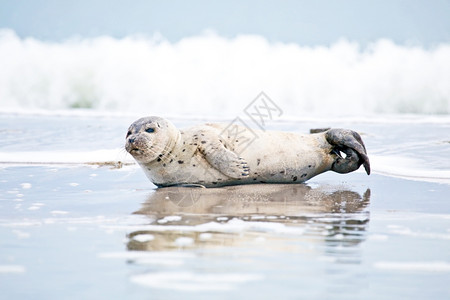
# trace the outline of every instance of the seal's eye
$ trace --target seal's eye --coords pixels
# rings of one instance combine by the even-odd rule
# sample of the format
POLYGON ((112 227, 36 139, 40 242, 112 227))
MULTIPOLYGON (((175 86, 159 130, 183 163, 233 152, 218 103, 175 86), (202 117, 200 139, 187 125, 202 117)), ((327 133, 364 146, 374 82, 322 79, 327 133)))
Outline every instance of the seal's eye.
POLYGON ((131 131, 128 131, 126 137, 130 136, 132 134, 131 131))
POLYGON ((154 128, 149 128, 145 130, 147 133, 153 133, 155 131, 154 128))

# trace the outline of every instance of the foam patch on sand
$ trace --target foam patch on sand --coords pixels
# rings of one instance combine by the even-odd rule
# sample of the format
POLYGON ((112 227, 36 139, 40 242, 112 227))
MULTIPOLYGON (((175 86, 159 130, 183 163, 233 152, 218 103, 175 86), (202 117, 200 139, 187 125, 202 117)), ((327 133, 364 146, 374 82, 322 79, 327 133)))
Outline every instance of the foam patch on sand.
POLYGON ((18 265, 0 265, 0 274, 5 273, 13 273, 11 274, 18 273, 24 273, 26 272, 26 268, 24 266, 18 265))
POLYGON ((144 224, 148 222, 148 218, 141 216, 113 217, 107 217, 102 215, 85 217, 65 217, 66 214, 61 214, 61 216, 56 217, 35 219, 27 218, 23 218, 22 220, 14 219, 0 219, 0 227, 17 228, 33 227, 47 225, 90 225, 95 224, 107 228, 107 229, 122 228, 130 226, 145 226, 139 224, 144 224))
MULTIPOLYGON (((284 224, 272 222, 264 222, 246 221, 238 219, 232 219, 226 223, 210 222, 193 226, 177 225, 152 225, 130 226, 125 226, 127 230, 131 230, 135 231, 142 230, 146 230, 156 232, 170 231, 191 232, 212 232, 231 233, 254 232, 259 232, 283 234, 298 235, 303 235, 306 229, 304 228, 293 226, 287 226, 284 224)), ((105 225, 109 228, 124 228, 120 225, 105 225)))
POLYGON ((417 159, 398 156, 390 156, 370 155, 371 166, 373 173, 405 179, 411 180, 432 182, 439 183, 450 184, 450 170, 427 169, 423 167, 424 165, 421 161, 417 159))
POLYGON ((175 266, 179 266, 184 264, 186 260, 195 258, 195 255, 193 253, 183 252, 161 252, 139 251, 127 251, 125 252, 112 252, 102 253, 98 254, 98 257, 106 259, 119 259, 128 261, 133 262, 140 265, 154 265, 175 266))
POLYGON ((137 284, 153 288, 177 290, 182 291, 212 291, 231 290, 236 288, 238 284, 242 284, 252 281, 261 280, 263 277, 257 274, 233 273, 225 273, 221 274, 215 273, 206 273, 198 274, 186 271, 182 272, 158 272, 136 275, 131 277, 131 281, 137 284))
MULTIPOLYGON (((35 151, 13 152, 0 152, 0 163, 17 164, 97 164, 118 163, 118 157, 121 157, 121 163, 134 164, 133 158, 129 155, 124 153, 123 149, 118 148, 116 149, 104 149, 92 151, 35 151)), ((29 187, 27 186, 23 188, 29 187)))
POLYGON ((393 262, 382 261, 374 263, 374 268, 379 269, 394 271, 419 272, 450 272, 450 263, 446 262, 439 261, 425 262, 393 262))

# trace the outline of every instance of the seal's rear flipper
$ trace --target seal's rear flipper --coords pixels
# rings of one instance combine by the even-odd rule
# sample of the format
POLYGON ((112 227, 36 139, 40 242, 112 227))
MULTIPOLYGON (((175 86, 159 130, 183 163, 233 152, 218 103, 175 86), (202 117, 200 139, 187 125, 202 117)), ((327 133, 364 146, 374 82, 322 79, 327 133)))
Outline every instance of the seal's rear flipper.
POLYGON ((325 134, 326 139, 333 147, 332 153, 337 156, 335 161, 332 166, 332 170, 341 173, 348 173, 357 170, 362 163, 368 175, 370 174, 370 163, 365 146, 359 134, 355 131, 343 129, 330 129, 325 134), (339 153, 341 151, 347 155, 344 159, 339 153))

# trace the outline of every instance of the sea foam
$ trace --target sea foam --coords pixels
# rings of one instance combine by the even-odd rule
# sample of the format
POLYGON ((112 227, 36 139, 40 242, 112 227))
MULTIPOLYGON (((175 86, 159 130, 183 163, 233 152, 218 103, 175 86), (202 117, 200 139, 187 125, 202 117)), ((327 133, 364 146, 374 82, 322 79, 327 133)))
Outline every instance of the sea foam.
POLYGON ((235 116, 263 90, 283 111, 286 116, 304 114, 354 115, 384 113, 450 114, 450 44, 441 44, 430 48, 398 45, 389 40, 378 40, 364 47, 355 42, 340 40, 328 46, 309 46, 269 42, 264 37, 252 35, 241 35, 234 38, 225 38, 209 31, 197 36, 187 37, 173 44, 160 36, 131 36, 120 39, 105 36, 87 39, 75 38, 61 42, 51 42, 28 38, 19 38, 12 30, 2 29, 0 36, 0 110, 62 110, 76 108, 86 108, 96 111, 121 112, 143 112, 162 115, 206 115, 235 116))

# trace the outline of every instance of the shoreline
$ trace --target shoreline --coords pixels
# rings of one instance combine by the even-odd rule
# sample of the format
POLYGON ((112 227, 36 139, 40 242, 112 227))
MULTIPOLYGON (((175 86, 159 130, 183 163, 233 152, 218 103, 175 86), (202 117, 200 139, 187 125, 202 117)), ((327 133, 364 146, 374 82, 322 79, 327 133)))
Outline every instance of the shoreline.
MULTIPOLYGON (((0 166, 29 165, 66 165, 81 166, 85 164, 96 165, 132 165, 135 161, 123 148, 125 131, 133 119, 129 115, 112 117, 84 116, 75 115, 68 118, 66 116, 14 115, 6 114, 10 117, 0 118, 0 129, 6 136, 0 143, 0 166), (46 142, 48 137, 52 142, 46 142)), ((417 181, 429 181, 450 184, 450 158, 450 145, 447 134, 450 123, 450 117, 439 117, 439 122, 430 121, 426 115, 422 121, 406 117, 405 122, 397 118, 385 118, 393 123, 371 123, 371 121, 361 123, 343 118, 339 120, 298 120, 292 121, 280 119, 267 125, 272 130, 307 133, 311 128, 326 127, 345 127, 355 129, 361 133, 367 149, 374 173, 417 181)), ((204 122, 190 117, 180 117, 172 120, 181 128, 187 127, 204 122)))

